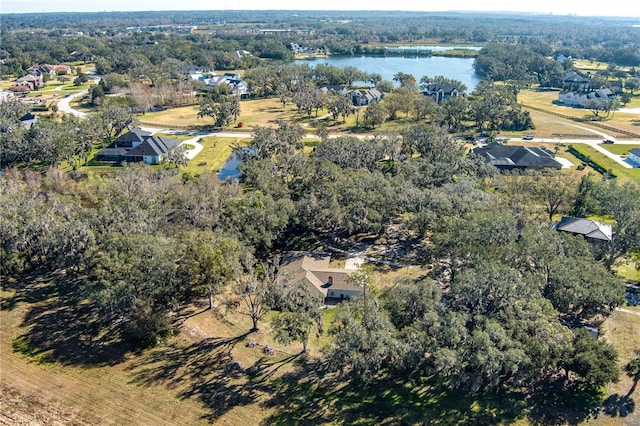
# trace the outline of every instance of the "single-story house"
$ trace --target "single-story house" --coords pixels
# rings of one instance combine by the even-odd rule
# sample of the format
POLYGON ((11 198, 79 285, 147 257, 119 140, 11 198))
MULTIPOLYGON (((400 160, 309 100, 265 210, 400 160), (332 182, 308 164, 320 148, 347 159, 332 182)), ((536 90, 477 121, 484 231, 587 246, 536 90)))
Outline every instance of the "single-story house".
POLYGON ((571 217, 563 217, 560 221, 554 224, 552 228, 558 231, 571 233, 577 235, 582 235, 591 243, 599 243, 610 242, 612 239, 612 225, 588 219, 571 217))
POLYGON ((562 169, 562 164, 554 159, 555 155, 554 153, 543 148, 504 145, 500 144, 492 144, 475 148, 472 152, 484 158, 486 163, 493 165, 501 171, 536 169, 562 169))
POLYGON ((125 155, 125 160, 128 162, 142 162, 146 164, 157 164, 161 163, 168 152, 182 143, 181 141, 169 138, 154 136, 149 137, 145 138, 144 142, 128 151, 125 155))
POLYGON ((157 164, 161 163, 168 152, 182 143, 176 139, 154 136, 149 132, 137 128, 121 136, 107 147, 98 152, 96 156, 96 161, 105 162, 114 162, 118 163, 123 161, 132 162, 142 162, 146 164, 157 164))
POLYGON ((440 104, 444 100, 452 97, 456 97, 459 95, 459 91, 457 87, 453 85, 449 84, 432 83, 426 86, 426 88, 422 91, 422 95, 432 97, 437 104, 440 104))
POLYGON ((568 89, 575 90, 587 90, 590 88, 591 82, 590 78, 582 75, 575 71, 569 71, 565 76, 563 80, 564 87, 568 89))
POLYGON ((350 94, 351 99, 354 106, 366 106, 375 101, 379 101, 383 98, 384 94, 379 90, 375 88, 370 89, 360 89, 352 91, 350 94))
POLYGON ((633 163, 634 167, 640 167, 640 148, 634 148, 629 151, 628 158, 628 160, 633 163))
POLYGON ((611 101, 614 96, 613 92, 608 88, 603 88, 597 90, 585 93, 576 92, 576 91, 567 92, 563 91, 558 93, 558 102, 567 105, 577 107, 583 107, 588 100, 600 100, 611 101))
POLYGON ((286 254, 281 263, 279 274, 279 279, 285 279, 294 284, 302 282, 308 286, 310 290, 323 298, 323 303, 337 302, 343 300, 358 297, 363 294, 363 288, 349 281, 350 275, 357 271, 354 269, 343 269, 330 267, 331 255, 324 253, 294 251, 286 254))

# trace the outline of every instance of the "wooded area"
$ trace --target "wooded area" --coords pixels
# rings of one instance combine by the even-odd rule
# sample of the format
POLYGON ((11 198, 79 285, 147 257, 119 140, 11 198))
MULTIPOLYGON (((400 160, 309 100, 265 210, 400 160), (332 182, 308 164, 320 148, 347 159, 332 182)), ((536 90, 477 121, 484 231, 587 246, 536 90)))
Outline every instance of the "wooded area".
MULTIPOLYGON (((260 400, 274 410, 264 423, 354 422, 363 417, 374 423, 418 423, 433 420, 429 399, 410 392, 419 389, 483 401, 478 413, 465 413, 468 421, 489 424, 525 419, 532 424, 576 424, 602 410, 604 387, 627 373, 638 381, 637 357, 621 371, 619 355, 605 337, 593 338, 587 329, 597 329, 624 301, 627 281, 617 272, 622 265, 637 265, 640 250, 640 186, 606 175, 568 170, 501 172, 469 149, 468 141, 451 135, 474 131, 494 140, 497 131, 535 129, 529 113, 517 101, 518 91, 532 86, 558 88, 570 66, 551 59, 560 54, 610 63, 610 68, 592 78, 606 86, 620 81, 632 100, 640 62, 637 34, 624 19, 520 16, 507 22, 501 16, 426 15, 360 13, 346 24, 331 12, 309 12, 285 19, 277 13, 201 12, 150 13, 144 14, 83 14, 3 15, 2 74, 19 74, 35 63, 94 62, 101 81, 89 88, 90 115, 83 119, 54 111, 26 129, 19 120, 30 110, 19 97, 0 102, 0 252, 4 311, 24 304, 29 331, 11 341, 16 353, 42 355, 66 365, 114 365, 149 348, 213 374, 186 350, 169 348, 189 315, 244 316, 250 325, 237 340, 213 344, 207 337, 195 344, 197 353, 217 353, 218 344, 233 344, 268 327, 268 340, 284 346, 301 345, 305 358, 293 371, 254 382, 259 376, 251 367, 238 367, 230 351, 220 357, 213 388, 198 394, 213 420, 243 399, 260 400), (139 123, 132 109, 187 86, 198 91, 198 114, 221 129, 234 124, 241 112, 243 100, 227 91, 211 90, 187 80, 181 68, 188 65, 243 71, 253 98, 277 98, 285 105, 293 102, 306 117, 325 109, 335 122, 357 113, 353 104, 334 94, 318 101, 320 87, 366 81, 385 86, 377 76, 337 67, 291 65, 287 44, 300 41, 341 54, 355 54, 377 43, 455 42, 482 43, 474 68, 486 78, 474 91, 439 105, 419 92, 431 83, 463 85, 444 76, 396 75, 382 103, 372 103, 358 119, 369 137, 332 134, 318 125, 317 144, 305 150, 303 126, 283 120, 254 128, 246 146, 238 146, 240 180, 221 181, 215 173, 186 173, 182 152, 160 167, 127 163, 106 173, 88 168, 90 157, 139 123), (382 282, 378 267, 365 265, 348 278, 364 294, 328 308, 306 285, 279 274, 280 260, 290 251, 325 251, 330 245, 349 251, 366 241, 385 247, 379 260, 415 266, 419 273, 382 282), (365 401, 386 389, 406 404, 385 414, 368 405, 342 413, 338 405, 323 415, 323 401, 331 391, 365 401), (562 217, 593 218, 612 226, 612 239, 603 245, 551 227, 562 217), (176 26, 198 21, 198 31, 187 34, 156 30, 155 26, 176 26), (398 131, 375 132, 376 127, 399 117, 407 117, 398 131), (260 26, 291 29, 282 33, 251 32, 260 17, 260 26), (37 280, 50 280, 47 291, 31 293, 37 280), (235 50, 251 51, 251 56, 236 57, 235 50)), ((158 371, 143 378, 150 382, 172 372, 158 371)), ((619 403, 633 402, 632 389, 619 403)), ((263 363, 273 353, 265 346, 263 363)))

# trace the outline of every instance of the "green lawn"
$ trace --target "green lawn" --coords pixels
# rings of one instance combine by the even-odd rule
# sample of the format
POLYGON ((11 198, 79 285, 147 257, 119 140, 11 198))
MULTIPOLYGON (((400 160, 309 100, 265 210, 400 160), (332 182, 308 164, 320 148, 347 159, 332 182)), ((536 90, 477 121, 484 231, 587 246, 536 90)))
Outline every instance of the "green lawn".
MULTIPOLYGON (((194 136, 189 134, 169 133, 163 133, 159 132, 154 134, 156 136, 165 138, 169 138, 182 141, 188 140, 194 138, 194 136)), ((193 145, 192 148, 187 148, 189 149, 193 149, 193 145)))
POLYGON ((585 155, 589 156, 594 161, 603 167, 607 170, 611 170, 621 181, 633 181, 638 182, 640 179, 640 168, 626 168, 622 166, 615 161, 591 147, 587 145, 574 145, 574 148, 585 155))
POLYGON ((233 147, 245 145, 249 140, 245 138, 229 138, 213 136, 202 138, 200 142, 204 147, 202 151, 192 160, 191 160, 183 170, 194 175, 209 171, 212 172, 217 172, 232 153, 233 147))
POLYGON ((640 148, 640 144, 638 145, 622 144, 601 144, 603 148, 612 153, 618 155, 627 156, 630 149, 636 148, 640 148))

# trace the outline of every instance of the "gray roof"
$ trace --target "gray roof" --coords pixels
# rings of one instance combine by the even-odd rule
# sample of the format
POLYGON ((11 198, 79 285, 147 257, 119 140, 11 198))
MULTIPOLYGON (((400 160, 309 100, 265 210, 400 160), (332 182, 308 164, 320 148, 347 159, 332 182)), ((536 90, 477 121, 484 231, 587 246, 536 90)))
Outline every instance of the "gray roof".
POLYGON ((362 292, 362 288, 350 282, 351 281, 347 278, 357 270, 334 268, 329 267, 331 256, 330 254, 309 252, 301 252, 295 251, 287 253, 283 260, 279 273, 282 277, 286 277, 294 283, 305 282, 317 293, 327 298, 328 290, 362 292))
POLYGON ((426 86, 424 91, 422 92, 428 94, 433 94, 441 90, 444 94, 449 94, 453 93, 454 90, 458 90, 456 86, 450 84, 438 83, 431 83, 426 86))
POLYGON ((139 128, 135 128, 130 131, 124 134, 119 137, 109 146, 110 148, 121 147, 131 147, 134 142, 142 143, 146 137, 152 136, 152 133, 139 128))
POLYGON ((554 225, 554 229, 575 234, 583 235, 587 238, 604 241, 612 241, 612 226, 608 224, 582 218, 568 217, 563 217, 559 222, 554 225))
POLYGON ((475 148, 473 152, 485 158, 485 162, 502 169, 523 168, 530 168, 534 169, 545 168, 551 168, 560 169, 563 165, 553 158, 553 153, 541 148, 518 146, 510 146, 499 144, 491 144, 486 146, 475 148))
POLYGON ((180 144, 181 141, 169 138, 154 136, 150 136, 145 138, 141 144, 127 152, 126 156, 161 156, 165 154, 174 147, 180 144))

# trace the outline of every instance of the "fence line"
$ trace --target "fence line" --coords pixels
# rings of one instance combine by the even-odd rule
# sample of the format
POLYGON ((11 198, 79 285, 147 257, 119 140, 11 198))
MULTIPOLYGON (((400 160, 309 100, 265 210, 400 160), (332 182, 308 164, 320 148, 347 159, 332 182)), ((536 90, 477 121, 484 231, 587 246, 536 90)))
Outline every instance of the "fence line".
POLYGON ((543 108, 536 107, 524 104, 522 104, 524 107, 548 114, 556 116, 572 121, 588 124, 592 126, 596 127, 613 132, 624 135, 631 138, 640 138, 640 134, 635 133, 613 127, 607 125, 578 118, 559 113, 554 111, 550 111, 543 108))

